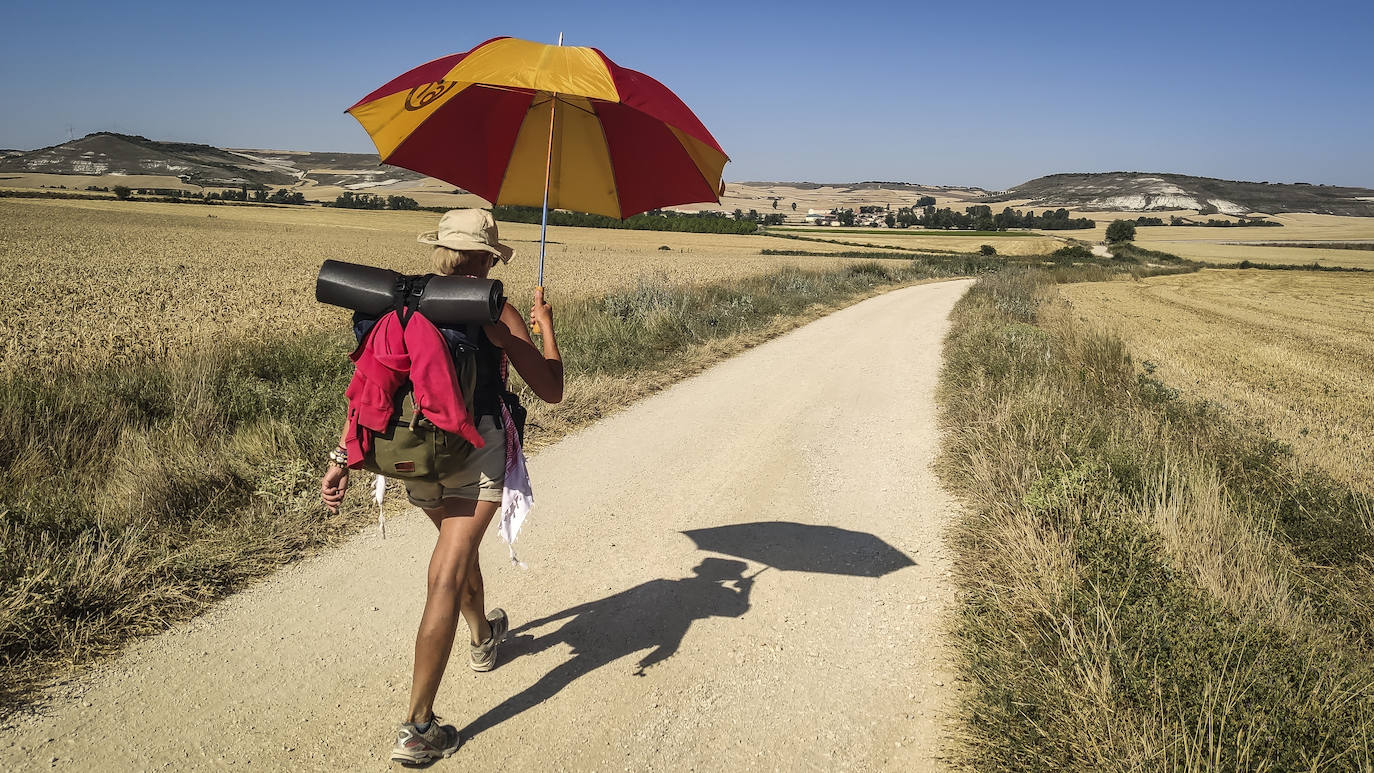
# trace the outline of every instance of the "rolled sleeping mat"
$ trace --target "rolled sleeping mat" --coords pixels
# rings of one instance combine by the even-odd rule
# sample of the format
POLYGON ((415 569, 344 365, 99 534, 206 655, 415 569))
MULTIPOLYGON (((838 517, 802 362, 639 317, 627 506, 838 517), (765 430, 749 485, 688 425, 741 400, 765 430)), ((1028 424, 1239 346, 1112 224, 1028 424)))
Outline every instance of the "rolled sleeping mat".
POLYGON ((321 268, 317 279, 315 296, 317 301, 350 309, 372 316, 379 316, 394 306, 398 282, 403 276, 392 270, 326 259, 321 268))
POLYGON ((411 306, 435 324, 492 323, 498 320, 505 305, 502 282, 496 280, 468 277, 427 275, 422 277, 408 277, 391 270, 326 259, 322 266, 316 284, 317 301, 358 311, 371 316, 379 316, 394 308, 402 293, 418 285, 422 287, 417 303, 413 299, 411 306))
POLYGON ((456 276, 434 276, 428 279, 415 309, 436 324, 482 323, 487 324, 494 323, 499 319, 505 304, 502 283, 498 280, 456 276))

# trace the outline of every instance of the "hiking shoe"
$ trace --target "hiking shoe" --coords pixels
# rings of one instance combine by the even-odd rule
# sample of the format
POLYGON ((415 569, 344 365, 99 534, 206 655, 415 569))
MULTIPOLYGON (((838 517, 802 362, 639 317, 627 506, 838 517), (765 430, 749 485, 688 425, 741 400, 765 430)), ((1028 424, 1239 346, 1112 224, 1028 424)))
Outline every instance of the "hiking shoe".
POLYGON ((401 723, 396 744, 391 753, 390 760, 408 765, 423 765, 450 756, 457 751, 463 741, 455 726, 441 724, 441 719, 436 715, 432 715, 430 727, 426 733, 420 733, 415 723, 405 722, 401 723))
POLYGON ((491 670, 495 667, 497 646, 503 641, 508 631, 509 625, 506 613, 500 609, 495 609, 486 616, 492 632, 489 638, 480 644, 470 646, 470 669, 479 672, 486 672, 491 670))

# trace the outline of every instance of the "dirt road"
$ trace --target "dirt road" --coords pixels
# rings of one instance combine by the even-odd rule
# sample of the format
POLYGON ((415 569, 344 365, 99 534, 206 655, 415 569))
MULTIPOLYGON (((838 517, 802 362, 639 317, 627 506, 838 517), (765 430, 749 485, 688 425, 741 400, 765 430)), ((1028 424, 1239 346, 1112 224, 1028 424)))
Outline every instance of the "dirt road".
MULTIPOLYGON (((945 722, 955 694, 942 627, 951 596, 941 531, 953 507, 928 468, 938 446, 933 394, 948 311, 969 283, 956 281, 904 289, 863 302, 743 354, 543 450, 530 462, 538 507, 518 544, 529 571, 511 567, 494 532, 483 555, 490 604, 509 610, 513 631, 495 671, 478 675, 466 669, 466 649, 458 646, 436 705, 441 716, 465 729, 465 747, 435 769, 536 770, 938 770, 945 722), (731 544, 734 555, 698 549, 698 544, 731 544)), ((54 689, 40 715, 9 716, 0 732, 0 769, 382 769, 408 696, 413 639, 422 604, 433 527, 417 512, 394 504, 386 541, 371 528, 336 550, 292 566, 169 633, 144 641, 72 684, 54 689)))

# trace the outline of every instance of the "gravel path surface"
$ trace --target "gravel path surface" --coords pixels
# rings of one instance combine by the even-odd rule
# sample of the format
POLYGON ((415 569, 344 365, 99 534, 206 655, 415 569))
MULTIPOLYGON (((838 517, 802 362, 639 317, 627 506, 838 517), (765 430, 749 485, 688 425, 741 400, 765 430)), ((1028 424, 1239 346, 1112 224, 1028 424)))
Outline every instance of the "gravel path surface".
MULTIPOLYGON (((465 747, 435 769, 536 770, 938 770, 956 687, 943 631, 953 598, 942 531, 954 507, 930 470, 938 439, 933 396, 947 316, 968 280, 904 288, 845 309, 734 358, 542 450, 530 463, 538 507, 518 544, 528 572, 510 566, 494 533, 484 543, 489 604, 509 611, 513 630, 494 672, 473 674, 459 645, 438 698, 438 713, 465 730, 465 747), (699 549, 696 540, 738 545, 737 556, 699 549)), ((422 606, 433 528, 419 512, 392 503, 386 541, 370 528, 339 548, 286 568, 184 626, 132 645, 121 656, 52 691, 42 708, 0 722, 0 769, 136 770, 226 768, 325 770, 383 768, 408 696, 413 639, 422 606)))

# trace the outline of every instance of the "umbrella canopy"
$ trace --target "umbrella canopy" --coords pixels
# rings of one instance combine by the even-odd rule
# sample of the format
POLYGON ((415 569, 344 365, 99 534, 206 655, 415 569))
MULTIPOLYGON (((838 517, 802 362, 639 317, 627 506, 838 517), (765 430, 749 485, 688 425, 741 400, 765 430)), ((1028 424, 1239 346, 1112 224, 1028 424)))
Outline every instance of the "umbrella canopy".
POLYGON ((785 570, 872 577, 879 577, 914 564, 910 558, 874 535, 835 527, 772 521, 729 525, 682 532, 701 549, 747 559, 785 570))
POLYGON ((466 52, 435 59, 395 78, 347 109, 370 135, 383 162, 453 183, 495 204, 543 205, 548 161, 548 206, 624 218, 666 205, 719 201, 726 154, 698 119, 676 95, 650 76, 618 66, 596 48, 554 46, 507 37, 491 39, 466 52))

